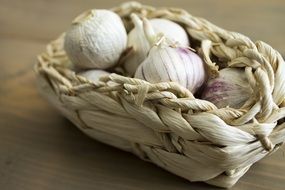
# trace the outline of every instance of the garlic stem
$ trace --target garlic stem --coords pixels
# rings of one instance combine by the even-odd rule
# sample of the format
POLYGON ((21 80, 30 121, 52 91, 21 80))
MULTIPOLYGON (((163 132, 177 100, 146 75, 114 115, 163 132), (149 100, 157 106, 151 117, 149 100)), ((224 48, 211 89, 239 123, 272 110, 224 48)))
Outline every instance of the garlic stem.
POLYGON ((149 20, 145 18, 142 18, 143 26, 144 33, 151 47, 152 46, 156 43, 157 36, 149 20))
POLYGON ((93 17, 94 17, 95 13, 95 10, 90 10, 86 11, 76 17, 72 22, 72 24, 79 24, 84 22, 87 21, 93 17))
POLYGON ((141 19, 134 13, 132 13, 131 16, 130 15, 132 21, 134 25, 134 27, 138 27, 139 29, 143 30, 143 23, 141 19))

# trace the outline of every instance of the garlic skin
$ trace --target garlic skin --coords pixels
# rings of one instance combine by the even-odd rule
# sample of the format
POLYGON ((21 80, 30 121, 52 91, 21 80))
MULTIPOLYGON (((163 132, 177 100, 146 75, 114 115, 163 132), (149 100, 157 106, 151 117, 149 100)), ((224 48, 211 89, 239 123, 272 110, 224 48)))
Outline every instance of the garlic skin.
POLYGON ((219 71, 219 76, 216 78, 210 79, 204 89, 201 98, 209 101, 215 104, 218 108, 229 107, 237 109, 243 106, 244 103, 253 95, 253 91, 249 84, 245 73, 243 69, 237 68, 226 68, 219 71))
POLYGON ((189 90, 194 93, 202 86, 206 79, 206 74, 203 62, 199 56, 187 48, 183 47, 173 47, 160 45, 158 46, 154 46, 150 51, 148 56, 142 63, 138 68, 135 74, 135 78, 143 79, 151 83, 166 82, 176 82, 189 90))
POLYGON ((93 82, 98 82, 100 78, 101 77, 105 76, 110 74, 110 73, 103 70, 99 70, 91 69, 93 70, 89 70, 78 73, 78 75, 82 76, 89 80, 93 82))
POLYGON ((117 14, 113 12, 108 10, 98 9, 94 9, 80 15, 74 20, 70 29, 66 32, 64 44, 64 48, 69 58, 77 68, 90 69, 94 68, 105 69, 114 66, 118 61, 122 52, 126 49, 127 39, 127 34, 125 28, 121 19, 117 14))
MULTIPOLYGON (((127 46, 133 48, 132 54, 129 55, 124 64, 125 69, 130 76, 133 76, 136 70, 142 61, 146 58, 149 51, 152 45, 148 40, 145 34, 144 29, 144 24, 142 20, 136 15, 132 13, 131 17, 133 24, 134 22, 135 27, 129 32, 127 46)), ((155 34, 162 33, 166 36, 166 38, 182 46, 189 47, 189 41, 188 36, 185 30, 179 25, 169 20, 163 19, 152 19, 146 22, 150 23, 152 27, 147 29, 153 31, 149 31, 155 34)))

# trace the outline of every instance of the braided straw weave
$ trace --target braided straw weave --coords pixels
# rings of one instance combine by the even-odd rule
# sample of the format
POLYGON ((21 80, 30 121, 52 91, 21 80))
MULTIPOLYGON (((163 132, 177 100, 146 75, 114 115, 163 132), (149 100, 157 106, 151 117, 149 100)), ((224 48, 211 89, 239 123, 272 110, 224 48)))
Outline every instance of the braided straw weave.
POLYGON ((280 54, 264 42, 258 41, 254 43, 247 37, 235 32, 230 32, 220 28, 201 18, 194 17, 182 9, 166 8, 155 8, 134 2, 129 2, 111 10, 121 16, 128 31, 132 28, 129 16, 133 12, 148 18, 165 18, 175 21, 185 28, 194 44, 196 49, 205 62, 210 76, 214 77, 218 75, 218 65, 214 62, 221 62, 227 67, 239 67, 244 69, 250 85, 254 93, 241 109, 225 108, 218 109, 215 105, 205 100, 197 99, 186 89, 176 83, 166 82, 152 84, 142 80, 126 77, 113 73, 106 77, 101 78, 99 82, 95 83, 76 75, 69 67, 70 63, 63 49, 64 34, 47 46, 47 51, 38 56, 38 63, 35 68, 39 85, 41 91, 57 109, 86 134, 100 141, 137 155, 142 159, 149 161, 171 172, 191 181, 203 181, 210 184, 222 187, 231 187, 250 167, 254 163, 278 149, 285 140, 285 64, 280 54))

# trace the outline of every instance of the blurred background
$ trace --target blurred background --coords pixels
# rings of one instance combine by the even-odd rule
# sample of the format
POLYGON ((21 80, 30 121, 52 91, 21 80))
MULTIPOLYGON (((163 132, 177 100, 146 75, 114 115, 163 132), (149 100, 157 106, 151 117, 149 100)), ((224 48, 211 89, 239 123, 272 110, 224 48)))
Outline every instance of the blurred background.
MULTIPOLYGON (((141 0, 142 3, 157 6, 177 7, 185 9, 195 16, 203 17, 223 28, 234 31, 240 32, 250 37, 254 40, 260 39, 270 44, 282 53, 285 54, 284 42, 285 26, 285 2, 281 0, 254 0, 250 1, 244 0, 235 1, 219 0, 156 0, 141 0)), ((0 24, 1 22, 0 33, 1 37, 19 39, 27 39, 39 42, 46 42, 53 39, 67 28, 74 17, 85 10, 92 8, 110 8, 119 5, 124 0, 34 0, 1 0, 0 13, 0 24)))
MULTIPOLYGON (((0 137, 0 190, 35 189, 69 190, 86 189, 165 189, 217 189, 202 183, 191 183, 150 164, 142 161, 132 155, 107 146, 86 137, 69 122, 57 113, 37 92, 33 67, 36 61, 36 55, 43 51, 46 44, 68 28, 73 18, 83 11, 93 8, 111 8, 125 1, 119 0, 0 0, 0 137)), ((237 1, 219 0, 145 0, 140 2, 154 6, 177 7, 185 9, 195 16, 202 17, 225 29, 242 33, 255 40, 261 40, 267 42, 285 56, 285 1, 279 0, 241 0, 237 1)), ((233 189, 237 190, 272 189, 284 189, 285 173, 284 147, 271 156, 254 165, 233 189)))

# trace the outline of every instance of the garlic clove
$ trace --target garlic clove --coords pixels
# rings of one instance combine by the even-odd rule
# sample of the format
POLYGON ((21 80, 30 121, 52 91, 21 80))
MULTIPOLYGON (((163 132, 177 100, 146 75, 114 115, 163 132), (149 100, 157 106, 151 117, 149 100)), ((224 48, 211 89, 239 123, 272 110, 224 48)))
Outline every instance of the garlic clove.
POLYGON ((93 70, 89 70, 78 73, 78 75, 79 75, 86 78, 87 79, 93 82, 98 82, 101 77, 109 75, 110 73, 106 71, 102 70, 98 70, 92 69, 93 70))
POLYGON ((249 84, 245 73, 243 69, 237 68, 226 68, 219 71, 219 76, 216 78, 210 79, 207 83, 203 91, 201 98, 209 101, 215 104, 218 108, 229 107, 238 109, 238 108, 242 107, 245 102, 253 95, 253 91, 249 84))
POLYGON ((108 10, 99 9, 97 10, 91 10, 80 15, 74 20, 70 29, 66 32, 64 44, 64 48, 68 56, 75 66, 82 68, 99 68, 103 69, 111 67, 115 65, 119 59, 122 52, 126 49, 127 39, 127 34, 122 21, 120 17, 115 13, 108 10))
MULTIPOLYGON (((101 77, 107 76, 111 74, 112 73, 110 73, 106 71, 102 70, 90 69, 92 70, 83 71, 77 74, 79 75, 86 78, 87 79, 95 83, 99 82, 101 77)), ((108 81, 107 84, 109 86, 113 87, 118 85, 118 84, 112 81, 108 81)))
POLYGON ((127 47, 133 47, 133 51, 131 55, 127 58, 124 64, 125 69, 130 76, 133 76, 140 63, 145 59, 154 41, 157 40, 157 34, 161 33, 170 41, 175 42, 181 46, 189 47, 189 41, 188 36, 185 30, 178 24, 166 19, 154 19, 148 20, 143 17, 143 22, 137 15, 133 14, 130 16, 135 27, 129 32, 128 36, 128 40, 127 47))

